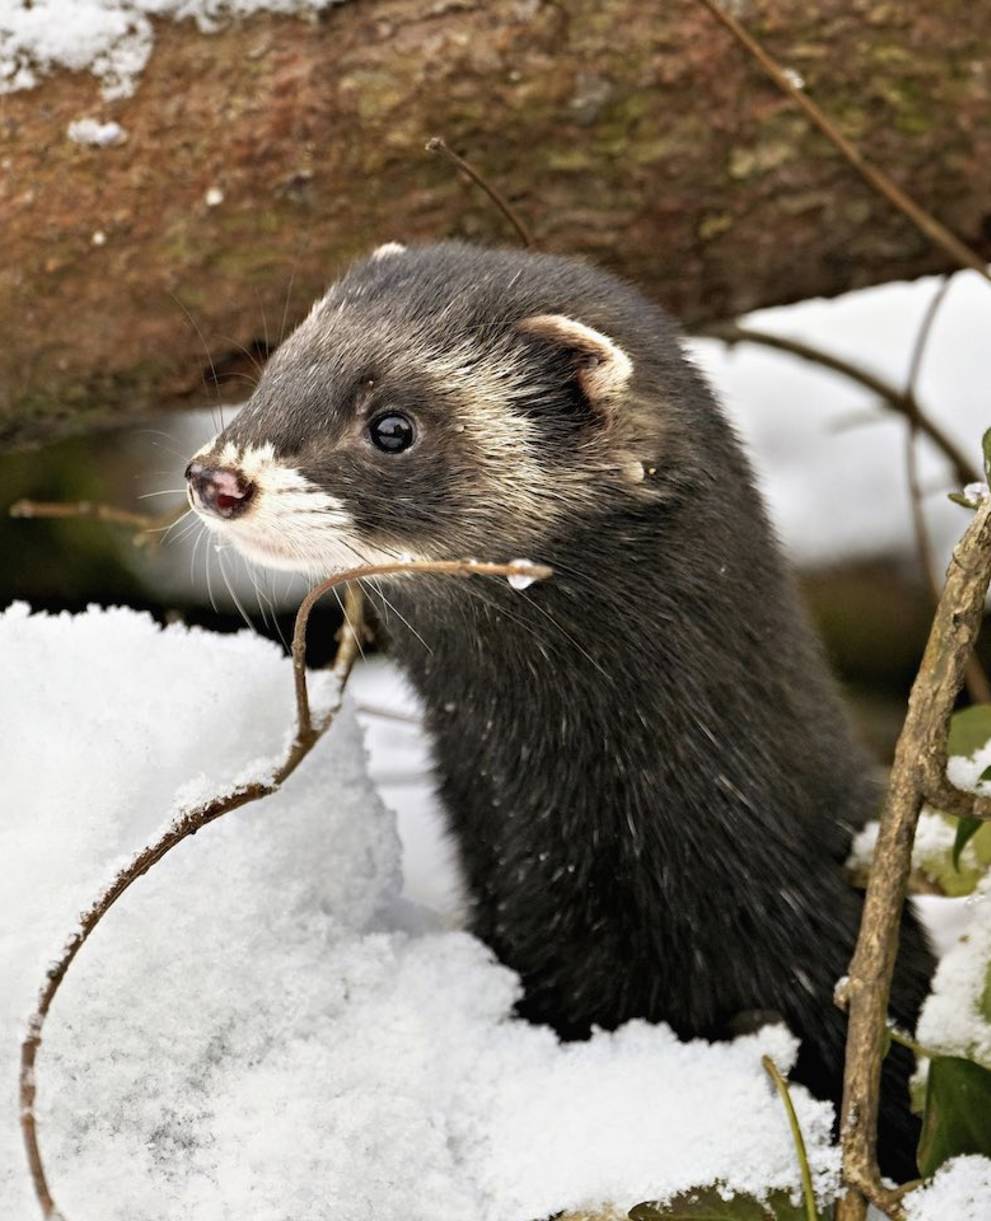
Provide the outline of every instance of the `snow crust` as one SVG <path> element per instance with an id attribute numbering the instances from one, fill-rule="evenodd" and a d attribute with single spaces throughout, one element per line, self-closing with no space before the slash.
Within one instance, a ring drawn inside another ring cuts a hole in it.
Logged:
<path id="1" fill-rule="evenodd" d="M 67 137 L 75 143 L 100 147 L 111 147 L 124 143 L 127 138 L 126 132 L 120 124 L 115 121 L 101 122 L 95 119 L 87 117 L 72 121 L 67 128 Z"/>
<path id="2" fill-rule="evenodd" d="M 194 19 L 202 32 L 213 33 L 226 21 L 262 12 L 296 14 L 322 10 L 344 0 L 0 0 L 0 93 L 32 88 L 45 76 L 60 68 L 91 73 L 100 80 L 104 97 L 109 99 L 130 95 L 151 54 L 154 40 L 153 18 Z"/>
<path id="3" fill-rule="evenodd" d="M 953 1158 L 939 1169 L 930 1184 L 905 1196 L 904 1204 L 907 1221 L 987 1221 L 991 1211 L 991 1160 L 975 1155 Z"/>
<path id="4" fill-rule="evenodd" d="M 942 956 L 933 980 L 932 991 L 922 1010 L 917 1028 L 917 1037 L 922 1044 L 941 1051 L 969 1057 L 991 1067 L 991 1022 L 984 1008 L 991 1002 L 991 879 L 991 873 L 980 881 L 973 893 L 962 902 L 969 918 L 957 941 Z M 950 854 L 955 836 L 955 824 L 936 814 L 923 812 L 913 852 L 913 862 L 924 866 L 925 860 Z M 991 747 L 990 743 L 968 756 L 951 756 L 947 764 L 947 776 L 957 787 L 986 795 L 991 791 L 991 783 L 980 779 L 991 764 Z M 963 868 L 978 867 L 978 861 L 969 844 L 960 858 Z"/>
<path id="5" fill-rule="evenodd" d="M 917 1041 L 933 1049 L 974 1059 L 991 1069 L 991 1023 L 982 1007 L 991 1004 L 991 875 L 981 881 L 974 893 L 965 901 L 971 914 L 966 929 L 957 942 L 941 959 L 933 979 L 932 990 L 923 1007 L 917 1027 Z"/>
<path id="6" fill-rule="evenodd" d="M 991 796 L 991 781 L 982 780 L 983 773 L 991 767 L 991 741 L 969 756 L 953 756 L 948 759 L 947 768 L 947 776 L 955 786 L 969 790 L 983 796 Z"/>
<path id="7" fill-rule="evenodd" d="M 765 1052 L 787 1069 L 797 1044 L 782 1027 L 718 1046 L 678 1042 L 668 1029 L 640 1023 L 562 1047 L 550 1032 L 510 1018 L 519 983 L 463 931 L 436 932 L 401 892 L 395 825 L 368 781 L 354 712 L 346 705 L 331 731 L 279 794 L 227 816 L 187 841 L 130 889 L 83 949 L 54 1005 L 39 1057 L 40 1133 L 55 1195 L 69 1216 L 99 1215 L 107 1221 L 306 1217 L 308 1221 L 522 1221 L 608 1200 L 621 1207 L 717 1180 L 738 1191 L 796 1185 L 795 1159 L 786 1120 L 758 1062 Z M 270 771 L 285 745 L 293 711 L 290 667 L 273 646 L 252 636 L 221 637 L 176 626 L 161 630 L 142 614 L 121 610 L 47 618 L 15 606 L 0 617 L 0 777 L 0 978 L 0 1212 L 11 1221 L 35 1217 L 16 1120 L 17 1047 L 43 972 L 85 907 L 125 860 L 189 802 Z M 794 1090 L 820 1191 L 835 1190 L 839 1158 L 828 1143 L 831 1109 Z"/>

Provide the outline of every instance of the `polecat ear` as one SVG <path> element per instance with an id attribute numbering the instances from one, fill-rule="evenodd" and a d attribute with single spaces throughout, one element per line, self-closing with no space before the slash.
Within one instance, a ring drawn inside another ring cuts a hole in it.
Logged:
<path id="1" fill-rule="evenodd" d="M 633 363 L 628 354 L 608 336 L 576 320 L 563 315 L 534 315 L 519 323 L 519 330 L 554 342 L 574 352 L 577 359 L 577 376 L 583 392 L 590 405 L 605 413 L 612 401 L 625 388 L 633 372 Z"/>

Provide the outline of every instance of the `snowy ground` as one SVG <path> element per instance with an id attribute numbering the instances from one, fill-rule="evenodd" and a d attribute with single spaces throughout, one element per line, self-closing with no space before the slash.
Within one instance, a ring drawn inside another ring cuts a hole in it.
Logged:
<path id="1" fill-rule="evenodd" d="M 395 813 L 401 845 L 404 894 L 413 902 L 437 912 L 447 924 L 458 925 L 463 911 L 463 882 L 451 843 L 446 837 L 442 816 L 431 782 L 429 742 L 419 722 L 420 706 L 415 694 L 394 666 L 380 656 L 356 667 L 350 687 L 366 737 L 370 775 L 387 807 Z"/>
<path id="2" fill-rule="evenodd" d="M 796 1046 L 781 1027 L 727 1045 L 681 1044 L 664 1028 L 634 1022 L 616 1033 L 562 1048 L 549 1031 L 509 1019 L 517 981 L 480 944 L 402 897 L 396 828 L 367 778 L 355 717 L 349 710 L 279 795 L 224 818 L 184 844 L 128 892 L 85 947 L 56 1002 L 39 1059 L 41 1135 L 52 1184 L 68 1218 L 143 1221 L 306 1218 L 310 1221 L 536 1221 L 564 1208 L 610 1201 L 622 1207 L 707 1182 L 757 1191 L 796 1183 L 795 1157 L 783 1113 L 758 1064 L 765 1051 L 787 1068 Z M 185 803 L 269 770 L 284 746 L 292 710 L 290 668 L 275 646 L 248 635 L 220 637 L 176 627 L 163 631 L 129 610 L 49 619 L 15 608 L 0 619 L 1 811 L 0 971 L 0 1216 L 23 1221 L 35 1215 L 19 1140 L 15 1084 L 17 1044 L 43 970 L 101 885 Z M 836 1152 L 828 1147 L 829 1107 L 795 1091 L 821 1189 L 835 1186 Z M 452 906 L 421 866 L 432 854 L 422 846 L 407 854 L 413 894 Z M 394 795 L 422 771 L 390 747 L 380 754 L 393 768 L 383 790 Z M 407 834 L 418 821 L 407 804 Z"/>
<path id="3" fill-rule="evenodd" d="M 85 947 L 55 1007 L 39 1059 L 41 1133 L 53 1187 L 69 1218 L 148 1220 L 305 1217 L 338 1221 L 536 1221 L 562 1208 L 639 1202 L 712 1182 L 755 1192 L 796 1183 L 795 1163 L 785 1119 L 758 1063 L 765 1051 L 787 1068 L 795 1043 L 780 1027 L 729 1045 L 679 1044 L 665 1028 L 636 1023 L 581 1045 L 560 1046 L 551 1034 L 509 1018 L 517 983 L 477 942 L 457 930 L 459 886 L 431 793 L 426 745 L 415 721 L 415 703 L 386 664 L 358 669 L 352 691 L 369 732 L 371 781 L 351 707 L 281 794 L 229 816 L 188 841 L 129 892 Z M 0 1216 L 23 1221 L 36 1215 L 19 1143 L 15 1087 L 17 1044 L 44 967 L 100 886 L 184 804 L 266 770 L 283 748 L 292 712 L 289 664 L 259 638 L 158 628 L 129 610 L 49 619 L 16 608 L 0 618 L 1 811 L 0 1023 Z M 987 1217 L 991 1163 L 968 1158 L 943 1173 L 912 1210 L 913 1221 L 974 1221 Z M 834 1188 L 837 1156 L 827 1143 L 831 1110 L 797 1090 L 796 1099 L 821 1189 Z M 972 954 L 964 991 L 977 981 Z"/>
<path id="4" fill-rule="evenodd" d="M 558 1045 L 551 1033 L 510 1019 L 517 983 L 475 940 L 455 930 L 459 893 L 429 791 L 425 743 L 408 716 L 416 710 L 386 666 L 360 671 L 353 687 L 370 728 L 371 770 L 386 804 L 397 807 L 404 845 L 367 774 L 358 727 L 351 707 L 281 793 L 211 825 L 135 884 L 84 948 L 52 1012 L 39 1062 L 41 1141 L 56 1195 L 70 1219 L 173 1221 L 178 1217 L 376 1221 L 535 1221 L 556 1211 L 610 1201 L 621 1208 L 706 1183 L 759 1192 L 796 1183 L 795 1158 L 784 1117 L 758 1063 L 763 1052 L 790 1066 L 796 1043 L 779 1027 L 729 1045 L 681 1044 L 664 1028 L 637 1022 L 585 1044 Z M 0 618 L 0 722 L 0 852 L 5 882 L 0 902 L 0 1216 L 26 1221 L 35 1215 L 16 1120 L 16 1049 L 44 967 L 102 884 L 185 804 L 269 770 L 283 750 L 292 713 L 289 665 L 270 642 L 156 626 L 134 611 L 92 612 L 76 619 L 33 617 L 15 607 Z M 991 1163 L 971 1158 L 949 1168 L 912 1210 L 913 1221 L 986 1218 Z M 795 1090 L 819 1189 L 835 1188 L 837 1151 L 829 1147 L 830 1108 Z"/>

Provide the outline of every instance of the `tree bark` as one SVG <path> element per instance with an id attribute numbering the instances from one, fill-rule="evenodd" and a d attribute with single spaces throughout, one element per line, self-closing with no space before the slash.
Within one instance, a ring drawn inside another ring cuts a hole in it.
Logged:
<path id="1" fill-rule="evenodd" d="M 633 278 L 690 325 L 734 316 L 746 310 L 947 268 L 945 257 L 867 186 L 768 80 L 697 0 L 647 4 L 641 0 L 350 0 L 309 20 L 260 14 L 207 37 L 189 22 L 157 22 L 155 50 L 133 96 L 106 103 L 91 75 L 63 73 L 0 101 L 0 447 L 28 444 L 86 428 L 125 422 L 164 408 L 243 397 L 259 361 L 347 261 L 381 242 L 458 236 L 490 243 L 514 240 L 503 219 L 447 162 L 422 150 L 428 136 L 441 134 L 490 178 L 525 216 L 541 249 L 583 253 Z M 947 0 L 936 6 L 877 0 L 746 0 L 733 9 L 863 150 L 963 240 L 987 255 L 991 188 L 991 81 L 985 62 L 991 23 L 984 5 Z M 66 126 L 83 115 L 117 120 L 128 133 L 124 145 L 100 149 L 70 142 Z"/>

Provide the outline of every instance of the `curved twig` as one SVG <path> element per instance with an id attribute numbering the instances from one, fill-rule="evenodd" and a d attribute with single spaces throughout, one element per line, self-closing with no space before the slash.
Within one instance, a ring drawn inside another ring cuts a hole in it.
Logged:
<path id="1" fill-rule="evenodd" d="M 871 163 L 839 130 L 829 117 L 790 76 L 751 33 L 731 13 L 715 0 L 701 0 L 702 4 L 727 28 L 782 91 L 797 104 L 811 121 L 858 172 L 869 185 L 912 221 L 923 234 L 961 267 L 974 270 L 991 282 L 991 275 L 985 262 L 930 213 L 915 201 L 883 171 Z"/>
<path id="2" fill-rule="evenodd" d="M 524 247 L 533 247 L 535 243 L 531 233 L 516 211 L 500 192 L 490 183 L 465 159 L 452 150 L 443 138 L 436 136 L 428 140 L 425 146 L 427 152 L 442 154 L 468 177 L 476 185 L 481 189 L 512 226 Z"/>
<path id="3" fill-rule="evenodd" d="M 297 615 L 292 644 L 299 738 L 309 737 L 313 732 L 303 658 L 306 628 L 310 613 L 317 602 L 329 591 L 343 583 L 371 577 L 409 573 L 428 575 L 472 575 L 519 576 L 539 580 L 547 579 L 553 572 L 548 566 L 520 560 L 507 564 L 494 563 L 472 560 L 451 561 L 393 561 L 357 567 L 347 572 L 329 578 L 311 589 L 302 600 Z"/>
<path id="4" fill-rule="evenodd" d="M 35 1110 L 36 1094 L 36 1062 L 46 1018 L 70 966 L 101 920 L 134 882 L 146 873 L 179 843 L 223 815 L 275 792 L 302 762 L 329 727 L 339 707 L 339 701 L 318 723 L 314 723 L 308 697 L 305 666 L 306 629 L 310 613 L 318 600 L 333 588 L 369 577 L 401 573 L 515 576 L 543 579 L 551 575 L 549 567 L 524 561 L 501 564 L 467 561 L 409 562 L 360 566 L 326 579 L 307 594 L 298 609 L 292 647 L 292 654 L 298 726 L 285 758 L 269 778 L 240 786 L 182 813 L 156 841 L 139 852 L 81 916 L 79 925 L 48 972 L 21 1046 L 20 1097 L 22 1134 L 34 1190 L 44 1218 L 48 1221 L 63 1221 L 50 1190 L 41 1154 Z M 360 603 L 356 589 L 351 598 L 334 665 L 334 673 L 340 677 L 341 691 L 358 654 L 358 634 L 360 630 Z"/>
<path id="5" fill-rule="evenodd" d="M 961 485 L 982 480 L 983 476 L 962 450 L 921 407 L 914 395 L 900 389 L 876 374 L 854 363 L 800 340 L 733 323 L 708 326 L 697 333 L 701 337 L 720 339 L 728 344 L 749 343 L 774 349 L 829 369 L 855 381 L 874 393 L 892 410 L 910 420 L 915 419 L 919 431 L 929 438 L 953 466 L 955 480 Z"/>
<path id="6" fill-rule="evenodd" d="M 913 344 L 904 396 L 909 409 L 907 431 L 905 441 L 905 463 L 914 533 L 921 571 L 930 591 L 933 608 L 938 604 L 941 590 L 931 538 L 925 516 L 924 499 L 919 473 L 916 441 L 919 430 L 919 409 L 917 389 L 929 341 L 935 321 L 952 285 L 951 277 L 944 276 L 928 304 Z M 974 650 L 968 656 L 965 680 L 969 696 L 974 703 L 991 703 L 991 684 Z"/>
<path id="7" fill-rule="evenodd" d="M 951 285 L 950 277 L 944 277 L 928 304 L 913 344 L 905 390 L 905 396 L 908 409 L 908 427 L 905 440 L 905 463 L 913 525 L 920 567 L 930 590 L 933 607 L 937 603 L 941 592 L 932 545 L 923 507 L 923 494 L 919 474 L 916 441 L 919 430 L 917 387 L 933 326 Z"/>

